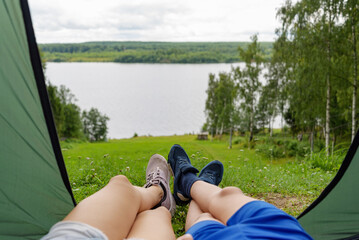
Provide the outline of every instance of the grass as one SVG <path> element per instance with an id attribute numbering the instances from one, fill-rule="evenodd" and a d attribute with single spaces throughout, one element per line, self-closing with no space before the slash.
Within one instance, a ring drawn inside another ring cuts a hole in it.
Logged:
<path id="1" fill-rule="evenodd" d="M 78 202 L 104 187 L 112 176 L 120 174 L 126 175 L 132 184 L 140 186 L 145 185 L 145 171 L 148 160 L 155 152 L 167 157 L 172 144 L 180 144 L 188 153 L 194 166 L 200 169 L 210 161 L 216 159 L 223 162 L 225 169 L 225 173 L 220 186 L 237 186 L 246 194 L 272 203 L 293 216 L 297 216 L 315 199 L 334 176 L 336 172 L 326 171 L 320 168 L 313 168 L 309 161 L 299 160 L 295 158 L 270 158 L 256 149 L 243 148 L 239 141 L 229 150 L 226 140 L 201 141 L 197 140 L 195 135 L 185 135 L 183 136 L 157 137 L 138 137 L 130 139 L 114 140 L 104 143 L 75 143 L 61 142 L 62 148 L 70 180 L 75 198 Z M 179 207 L 173 220 L 173 226 L 177 236 L 183 234 L 186 211 L 186 207 Z"/>

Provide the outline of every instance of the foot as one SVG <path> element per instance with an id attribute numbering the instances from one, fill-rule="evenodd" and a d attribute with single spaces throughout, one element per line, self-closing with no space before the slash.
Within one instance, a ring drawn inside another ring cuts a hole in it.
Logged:
<path id="1" fill-rule="evenodd" d="M 174 196 L 175 200 L 178 205 L 185 205 L 189 203 L 191 199 L 191 197 L 185 194 L 184 191 L 184 187 L 180 185 L 181 181 L 180 182 L 181 178 L 184 174 L 189 173 L 193 173 L 195 174 L 199 172 L 197 169 L 192 166 L 190 160 L 188 156 L 184 150 L 180 145 L 174 145 L 171 149 L 168 156 L 168 162 L 174 175 Z"/>
<path id="2" fill-rule="evenodd" d="M 154 154 L 150 159 L 146 171 L 146 183 L 143 187 L 147 188 L 151 186 L 160 186 L 163 191 L 163 197 L 161 200 L 154 208 L 161 206 L 166 207 L 170 211 L 172 216 L 175 214 L 176 204 L 171 192 L 169 184 L 170 180 L 171 172 L 166 160 L 164 157 L 158 154 Z"/>
<path id="3" fill-rule="evenodd" d="M 200 179 L 211 184 L 218 186 L 222 179 L 224 170 L 223 164 L 219 161 L 218 160 L 214 160 L 205 166 L 201 171 L 198 176 Z"/>

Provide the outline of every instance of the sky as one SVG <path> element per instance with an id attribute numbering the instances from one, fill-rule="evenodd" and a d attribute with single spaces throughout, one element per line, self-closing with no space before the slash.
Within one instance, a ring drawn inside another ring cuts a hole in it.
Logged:
<path id="1" fill-rule="evenodd" d="M 279 22 L 276 18 L 276 10 L 283 4 L 285 0 L 29 0 L 30 7 L 36 36 L 38 43 L 63 43 L 97 41 L 169 41 L 173 42 L 186 41 L 250 41 L 250 36 L 257 33 L 260 41 L 273 41 L 275 37 L 275 28 L 279 27 Z"/>

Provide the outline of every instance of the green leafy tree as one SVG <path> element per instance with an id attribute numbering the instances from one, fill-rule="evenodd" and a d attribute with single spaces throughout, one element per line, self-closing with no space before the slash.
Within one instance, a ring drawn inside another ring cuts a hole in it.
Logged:
<path id="1" fill-rule="evenodd" d="M 291 62 L 287 68 L 291 73 L 290 92 L 288 100 L 290 101 L 289 105 L 295 109 L 297 122 L 303 130 L 310 128 L 314 129 L 316 123 L 321 124 L 324 131 L 327 154 L 329 155 L 330 132 L 331 132 L 331 103 L 336 97 L 334 87 L 342 87 L 336 83 L 339 81 L 338 72 L 339 74 L 338 63 L 341 56 L 340 47 L 343 43 L 339 33 L 341 28 L 339 11 L 342 0 L 318 0 L 314 1 L 302 0 L 293 4 L 289 1 L 278 11 L 278 15 L 282 22 L 282 38 L 287 39 L 289 48 L 292 53 Z"/>
<path id="2" fill-rule="evenodd" d="M 217 109 L 217 102 L 216 89 L 218 86 L 218 82 L 216 78 L 215 74 L 209 74 L 209 76 L 208 87 L 206 91 L 207 95 L 206 103 L 205 104 L 206 123 L 206 127 L 211 133 L 213 138 L 214 133 L 217 132 L 219 121 L 219 117 Z"/>
<path id="3" fill-rule="evenodd" d="M 233 129 L 236 123 L 235 108 L 236 108 L 235 103 L 237 96 L 237 89 L 231 73 L 225 73 L 223 72 L 218 74 L 218 79 L 214 74 L 210 74 L 209 79 L 209 83 L 207 91 L 207 96 L 205 112 L 207 117 L 207 121 L 205 125 L 211 131 L 212 135 L 215 129 L 216 134 L 221 134 L 224 132 L 230 132 L 230 148 L 231 146 L 231 141 L 232 137 Z"/>
<path id="4" fill-rule="evenodd" d="M 54 119 L 58 134 L 60 134 L 63 128 L 63 127 L 65 120 L 64 110 L 64 106 L 61 101 L 59 94 L 58 89 L 55 85 L 52 85 L 48 80 L 47 84 L 47 88 L 48 94 L 50 101 L 51 106 Z"/>
<path id="5" fill-rule="evenodd" d="M 108 130 L 107 123 L 109 119 L 110 118 L 105 115 L 101 114 L 96 108 L 92 108 L 87 112 L 88 111 L 83 111 L 82 116 L 82 121 L 83 125 L 84 133 L 86 137 L 89 141 L 106 141 L 107 139 L 107 134 Z"/>
<path id="6" fill-rule="evenodd" d="M 351 129 L 352 142 L 353 140 L 357 129 L 356 125 L 357 113 L 357 95 L 358 73 L 358 63 L 357 42 L 357 38 L 359 18 L 359 5 L 357 0 L 348 0 L 343 2 L 341 6 L 341 15 L 345 20 L 344 28 L 347 34 L 342 35 L 347 36 L 348 42 L 348 54 L 344 56 L 348 56 L 353 60 L 349 62 L 351 76 L 352 94 L 352 99 L 351 120 L 352 124 Z"/>
<path id="7" fill-rule="evenodd" d="M 264 61 L 262 54 L 263 54 L 259 44 L 257 35 L 251 36 L 252 43 L 247 46 L 247 50 L 240 47 L 238 48 L 241 59 L 245 62 L 245 66 L 243 70 L 239 67 L 232 69 L 233 75 L 238 87 L 240 100 L 241 100 L 241 105 L 243 109 L 249 116 L 249 129 L 250 135 L 249 140 L 252 141 L 253 137 L 254 128 L 255 122 L 255 112 L 257 97 L 261 89 L 261 83 L 259 80 L 259 76 L 262 70 L 262 64 Z"/>
<path id="8" fill-rule="evenodd" d="M 61 133 L 63 137 L 70 138 L 80 138 L 83 136 L 81 119 L 80 116 L 81 111 L 79 107 L 75 104 L 71 103 L 64 105 L 64 122 L 63 127 Z"/>

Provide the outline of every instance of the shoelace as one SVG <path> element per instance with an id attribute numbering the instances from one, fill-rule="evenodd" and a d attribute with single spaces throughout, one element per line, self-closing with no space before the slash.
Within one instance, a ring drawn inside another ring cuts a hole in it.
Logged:
<path id="1" fill-rule="evenodd" d="M 188 164 L 188 159 L 184 157 L 179 156 L 177 159 L 177 162 L 178 166 L 184 165 Z"/>
<path id="2" fill-rule="evenodd" d="M 210 171 L 206 171 L 205 174 L 206 177 L 210 179 L 212 183 L 215 183 L 216 181 L 217 174 L 213 173 L 215 172 Z"/>
<path id="3" fill-rule="evenodd" d="M 155 172 L 152 172 L 147 175 L 146 182 L 147 182 L 145 186 L 148 187 L 154 185 L 159 185 L 160 183 L 160 169 L 158 166 Z"/>

